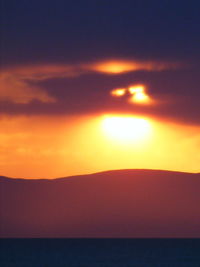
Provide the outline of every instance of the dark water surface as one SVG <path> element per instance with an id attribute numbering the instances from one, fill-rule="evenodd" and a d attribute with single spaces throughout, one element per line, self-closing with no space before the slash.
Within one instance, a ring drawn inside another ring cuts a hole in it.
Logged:
<path id="1" fill-rule="evenodd" d="M 48 267 L 46 266 L 67 266 L 71 267 L 78 266 L 104 267 L 123 266 L 123 267 L 130 266 L 167 266 L 171 267 L 176 266 L 196 266 L 200 267 L 200 239 L 0 239 L 0 267 L 9 266 L 9 267 L 16 266 L 24 267 L 35 266 L 39 267 L 42 266 Z"/>

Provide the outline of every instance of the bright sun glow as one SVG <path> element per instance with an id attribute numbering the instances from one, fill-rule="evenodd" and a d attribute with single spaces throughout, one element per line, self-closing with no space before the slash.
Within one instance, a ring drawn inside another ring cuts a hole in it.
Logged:
<path id="1" fill-rule="evenodd" d="M 150 133 L 150 125 L 149 121 L 143 118 L 136 117 L 130 116 L 114 116 L 108 115 L 104 117 L 103 122 L 103 129 L 106 135 L 110 138 L 116 140 L 130 143 L 131 142 L 135 142 L 142 141 L 140 140 L 147 138 Z"/>

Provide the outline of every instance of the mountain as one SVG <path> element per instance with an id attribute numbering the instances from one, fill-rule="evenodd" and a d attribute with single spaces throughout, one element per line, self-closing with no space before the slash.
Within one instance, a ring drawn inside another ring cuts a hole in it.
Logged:
<path id="1" fill-rule="evenodd" d="M 185 173 L 168 171 L 150 170 L 117 170 L 85 175 L 48 180 L 48 179 L 33 180 L 27 179 L 14 179 L 0 176 L 0 213 L 1 211 L 0 234 L 1 237 L 200 237 L 200 174 Z"/>

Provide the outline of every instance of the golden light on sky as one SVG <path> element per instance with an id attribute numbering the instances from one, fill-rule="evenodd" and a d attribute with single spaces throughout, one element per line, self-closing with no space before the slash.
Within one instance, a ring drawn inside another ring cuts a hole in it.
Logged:
<path id="1" fill-rule="evenodd" d="M 114 89 L 109 93 L 113 96 L 116 97 L 120 97 L 125 95 L 126 94 L 130 96 L 128 99 L 129 104 L 130 103 L 143 104 L 152 104 L 152 100 L 148 94 L 147 94 L 146 90 L 146 86 L 144 85 L 134 85 L 127 88 L 120 88 Z"/>
<path id="2" fill-rule="evenodd" d="M 112 139 L 116 142 L 125 143 L 131 143 L 136 142 L 134 143 L 142 142 L 142 141 L 145 137 L 147 138 L 150 133 L 151 129 L 150 124 L 148 120 L 143 118 L 131 116 L 115 115 L 106 115 L 102 122 L 102 126 L 108 138 Z"/>
<path id="3" fill-rule="evenodd" d="M 118 88 L 111 91 L 111 93 L 112 96 L 118 97 L 122 96 L 126 94 L 126 89 L 124 88 Z"/>
<path id="4" fill-rule="evenodd" d="M 94 68 L 97 71 L 102 72 L 110 74 L 117 74 L 134 70 L 138 68 L 138 64 L 134 62 L 115 60 L 111 61 L 100 62 L 95 65 Z"/>
<path id="5" fill-rule="evenodd" d="M 130 86 L 128 89 L 128 90 L 130 93 L 131 94 L 139 93 L 143 93 L 145 88 L 145 86 L 143 85 L 133 85 L 135 86 Z"/>
<path id="6" fill-rule="evenodd" d="M 107 60 L 91 63 L 85 64 L 81 64 L 81 66 L 80 66 L 82 70 L 93 70 L 91 71 L 106 73 L 104 74 L 116 75 L 128 72 L 135 71 L 143 70 L 150 71 L 161 71 L 166 69 L 177 68 L 177 64 L 173 63 L 166 62 L 150 61 L 127 60 L 123 59 L 107 59 Z"/>
<path id="7" fill-rule="evenodd" d="M 129 91 L 132 96 L 130 99 L 130 102 L 137 103 L 145 104 L 149 104 L 150 102 L 150 97 L 147 95 L 145 86 L 143 85 L 137 85 L 129 87 L 128 91 Z"/>

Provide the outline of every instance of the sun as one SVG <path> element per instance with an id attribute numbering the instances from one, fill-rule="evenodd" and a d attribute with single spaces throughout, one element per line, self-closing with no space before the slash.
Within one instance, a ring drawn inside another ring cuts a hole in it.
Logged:
<path id="1" fill-rule="evenodd" d="M 150 134 L 151 130 L 151 126 L 148 120 L 144 118 L 136 117 L 132 116 L 112 115 L 105 115 L 102 122 L 103 131 L 107 137 L 113 140 L 125 143 L 129 143 L 138 142 L 143 140 L 147 138 Z"/>

